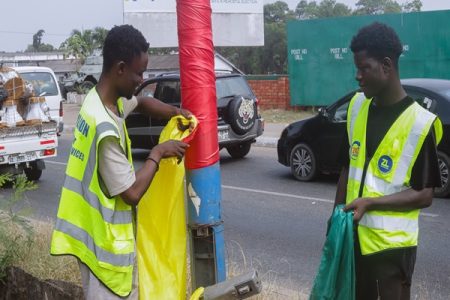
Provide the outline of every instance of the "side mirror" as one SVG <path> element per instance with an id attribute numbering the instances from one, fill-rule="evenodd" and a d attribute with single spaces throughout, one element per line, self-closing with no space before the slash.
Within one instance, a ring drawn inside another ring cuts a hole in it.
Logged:
<path id="1" fill-rule="evenodd" d="M 325 117 L 328 117 L 328 113 L 326 107 L 320 107 L 318 110 L 319 114 Z"/>

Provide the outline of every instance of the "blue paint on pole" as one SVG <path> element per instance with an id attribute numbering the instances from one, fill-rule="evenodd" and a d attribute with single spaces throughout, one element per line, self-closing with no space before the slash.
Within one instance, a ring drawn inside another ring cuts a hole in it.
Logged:
<path id="1" fill-rule="evenodd" d="M 188 208 L 189 224 L 214 224 L 221 221 L 221 213 L 220 209 L 221 201 L 221 191 L 220 168 L 219 161 L 211 166 L 199 169 L 191 170 L 186 170 L 186 182 L 188 189 L 188 199 L 191 199 L 191 190 L 192 187 L 198 198 L 193 197 L 192 201 L 188 201 Z"/>
<path id="2" fill-rule="evenodd" d="M 221 282 L 226 280 L 226 276 L 225 253 L 225 247 L 224 236 L 223 234 L 224 228 L 223 224 L 218 225 L 214 226 L 215 245 L 216 265 L 216 270 L 217 282 Z"/>
<path id="3" fill-rule="evenodd" d="M 211 285 L 226 280 L 225 251 L 225 247 L 223 233 L 224 228 L 221 217 L 221 193 L 220 164 L 218 162 L 208 167 L 192 170 L 186 170 L 186 179 L 188 203 L 188 220 L 191 249 L 192 282 L 194 287 Z"/>

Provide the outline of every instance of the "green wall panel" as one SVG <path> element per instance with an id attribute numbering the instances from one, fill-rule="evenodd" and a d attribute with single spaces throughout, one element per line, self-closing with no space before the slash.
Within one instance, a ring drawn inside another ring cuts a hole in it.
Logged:
<path id="1" fill-rule="evenodd" d="M 291 21 L 287 23 L 288 51 L 288 63 L 291 99 L 291 105 L 313 106 L 326 105 L 330 104 L 348 92 L 358 87 L 355 77 L 355 68 L 353 64 L 353 55 L 349 47 L 352 38 L 360 28 L 375 21 L 386 23 L 395 29 L 399 36 L 404 47 L 404 52 L 400 59 L 400 78 L 414 78 L 421 77 L 450 79 L 450 10 L 428 12 L 363 16 L 295 21 Z"/>

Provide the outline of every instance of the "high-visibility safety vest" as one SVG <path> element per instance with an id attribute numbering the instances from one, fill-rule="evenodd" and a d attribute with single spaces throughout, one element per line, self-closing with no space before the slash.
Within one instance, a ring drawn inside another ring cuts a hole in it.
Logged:
<path id="1" fill-rule="evenodd" d="M 74 139 L 67 166 L 65 182 L 62 191 L 56 223 L 51 242 L 51 254 L 56 255 L 70 254 L 77 257 L 90 268 L 91 272 L 112 291 L 121 296 L 126 296 L 131 292 L 133 268 L 135 260 L 135 245 L 132 208 L 118 196 L 110 198 L 102 192 L 99 181 L 98 164 L 98 149 L 101 140 L 109 136 L 117 137 L 121 141 L 119 127 L 105 109 L 94 87 L 87 95 L 79 113 L 74 134 Z M 124 125 L 125 143 L 120 142 L 122 147 L 127 150 L 128 160 L 132 164 L 130 141 Z M 118 110 L 123 113 L 123 101 L 118 99 Z"/>
<path id="2" fill-rule="evenodd" d="M 408 107 L 395 121 L 383 138 L 372 158 L 366 158 L 366 127 L 371 99 L 366 99 L 363 93 L 356 93 L 349 104 L 347 120 L 347 128 L 350 146 L 350 162 L 347 188 L 346 203 L 348 204 L 360 197 L 379 197 L 399 192 L 410 188 L 411 171 L 430 128 L 434 125 L 437 144 L 442 137 L 442 125 L 436 116 L 415 102 Z M 418 239 L 418 224 L 419 208 L 405 212 L 387 211 L 379 211 L 375 210 L 366 212 L 359 222 L 358 233 L 362 254 L 366 255 L 393 248 L 416 246 Z"/>

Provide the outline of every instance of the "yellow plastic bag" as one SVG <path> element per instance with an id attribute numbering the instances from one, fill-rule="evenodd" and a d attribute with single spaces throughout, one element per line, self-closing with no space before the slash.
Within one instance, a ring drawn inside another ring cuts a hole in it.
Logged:
<path id="1" fill-rule="evenodd" d="M 177 163 L 177 158 L 170 158 L 161 160 L 159 170 L 156 174 L 149 188 L 139 203 L 137 211 L 137 257 L 139 277 L 139 298 L 144 300 L 151 299 L 186 299 L 186 257 L 187 253 L 186 236 L 186 224 L 184 198 L 184 180 L 185 171 L 183 162 Z M 160 138 L 160 143 L 171 139 L 176 140 L 185 140 L 193 135 L 187 130 L 181 131 L 176 124 L 180 118 L 185 126 L 190 121 L 197 127 L 197 121 L 194 117 L 190 120 L 177 116 L 171 119 L 162 132 Z"/>

